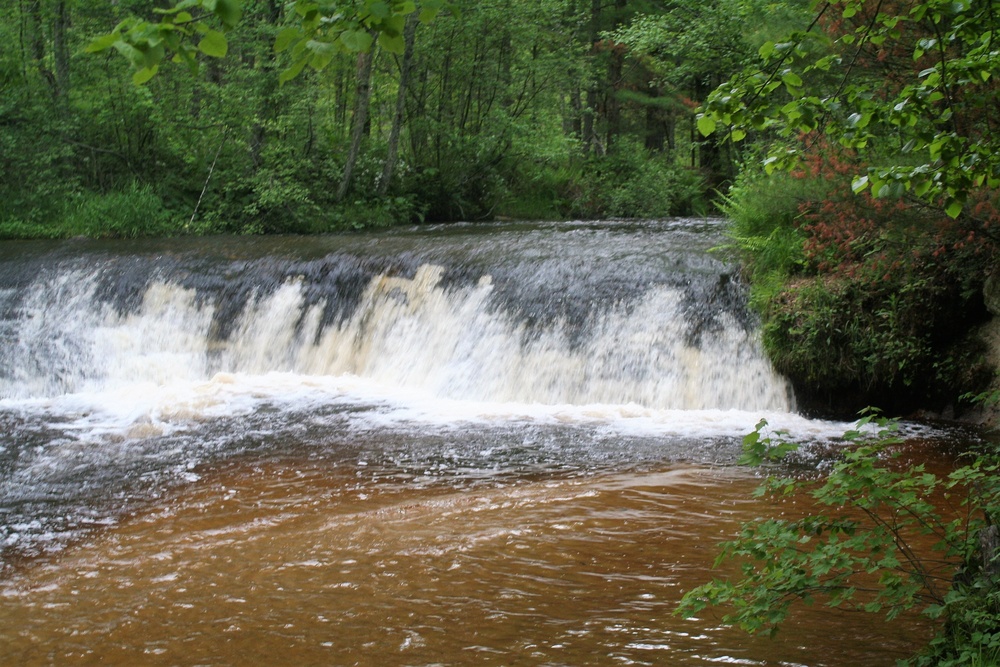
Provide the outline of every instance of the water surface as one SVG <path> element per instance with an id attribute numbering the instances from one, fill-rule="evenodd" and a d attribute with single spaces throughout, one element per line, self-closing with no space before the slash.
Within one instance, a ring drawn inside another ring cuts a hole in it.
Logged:
<path id="1" fill-rule="evenodd" d="M 606 664 L 891 665 L 926 640 L 927 628 L 914 617 L 892 623 L 823 609 L 808 610 L 774 640 L 746 637 L 711 616 L 682 621 L 671 614 L 682 592 L 710 578 L 717 544 L 753 517 L 804 508 L 774 507 L 751 497 L 755 473 L 735 466 L 741 438 L 762 416 L 827 457 L 847 425 L 806 419 L 795 413 L 794 395 L 763 355 L 736 271 L 708 249 L 722 242 L 722 222 L 673 220 L 647 223 L 462 225 L 313 238 L 210 239 L 130 242 L 10 243 L 0 249 L 0 583 L 0 661 L 9 664 L 461 664 L 602 665 Z M 954 435 L 914 424 L 906 426 L 917 450 L 934 450 Z"/>

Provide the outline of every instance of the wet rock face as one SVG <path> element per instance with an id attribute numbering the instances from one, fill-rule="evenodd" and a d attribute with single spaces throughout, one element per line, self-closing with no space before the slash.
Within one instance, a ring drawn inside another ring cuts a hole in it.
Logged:
<path id="1" fill-rule="evenodd" d="M 988 311 L 995 316 L 1000 315 L 1000 270 L 994 270 L 987 278 L 984 284 L 983 291 L 984 302 Z"/>
<path id="2" fill-rule="evenodd" d="M 1000 269 L 995 269 L 986 279 L 983 286 L 983 299 L 986 309 L 993 317 L 976 332 L 977 339 L 985 346 L 985 358 L 987 363 L 993 370 L 993 378 L 986 392 L 1000 392 Z M 1000 404 L 992 403 L 979 406 L 966 417 L 970 420 L 994 429 L 1000 427 Z"/>

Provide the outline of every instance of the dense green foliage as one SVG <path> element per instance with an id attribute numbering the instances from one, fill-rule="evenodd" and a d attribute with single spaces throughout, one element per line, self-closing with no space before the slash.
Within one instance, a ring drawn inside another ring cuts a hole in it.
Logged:
<path id="1" fill-rule="evenodd" d="M 695 108 L 715 85 L 744 65 L 769 34 L 742 35 L 730 19 L 724 35 L 713 28 L 720 17 L 762 14 L 768 5 L 757 0 L 715 0 L 692 12 L 685 3 L 645 0 L 586 3 L 579 0 L 379 1 L 180 0 L 175 3 L 24 0 L 0 19 L 0 145 L 6 165 L 0 176 L 0 237 L 131 236 L 140 234 L 309 232 L 406 222 L 461 219 L 659 216 L 706 211 L 714 188 L 732 176 L 732 154 L 715 139 L 702 140 L 695 130 Z M 665 48 L 673 33 L 686 36 L 683 49 Z"/>
<path id="2" fill-rule="evenodd" d="M 716 565 L 732 560 L 739 562 L 739 575 L 709 582 L 686 593 L 677 613 L 691 617 L 713 604 L 729 608 L 724 621 L 754 632 L 774 634 L 796 604 L 820 602 L 832 607 L 884 614 L 890 619 L 911 608 L 940 621 L 941 632 L 911 664 L 919 665 L 991 665 L 1000 660 L 1000 553 L 995 551 L 1000 500 L 1000 466 L 994 456 L 978 457 L 942 476 L 926 471 L 924 464 L 903 461 L 899 447 L 902 442 L 897 423 L 869 414 L 846 437 L 847 449 L 820 479 L 807 474 L 768 478 L 757 493 L 778 501 L 808 493 L 819 513 L 790 518 L 763 519 L 744 525 L 735 540 L 724 543 Z M 765 420 L 744 439 L 743 464 L 757 465 L 784 460 L 799 447 L 768 431 Z"/>
<path id="3" fill-rule="evenodd" d="M 998 108 L 996 75 L 1000 59 L 992 37 L 1000 24 L 997 2 L 926 0 L 915 2 L 892 0 L 837 0 L 819 4 L 815 20 L 808 30 L 791 33 L 784 41 L 768 41 L 759 48 L 760 62 L 718 89 L 709 98 L 699 119 L 700 130 L 710 135 L 720 123 L 729 127 L 730 137 L 736 141 L 763 130 L 784 141 L 773 141 L 766 162 L 769 168 L 795 168 L 817 136 L 827 136 L 857 156 L 852 187 L 857 193 L 870 187 L 877 197 L 898 197 L 907 192 L 932 205 L 941 205 L 950 217 L 957 217 L 974 191 L 1000 187 L 1000 147 L 993 124 Z M 816 135 L 803 143 L 802 135 Z"/>
<path id="4" fill-rule="evenodd" d="M 876 2 L 842 0 L 818 4 L 810 28 L 761 44 L 757 61 L 712 92 L 699 115 L 699 128 L 712 136 L 727 136 L 730 144 L 748 145 L 745 167 L 724 205 L 734 221 L 734 242 L 752 278 L 753 302 L 764 318 L 764 344 L 779 370 L 791 377 L 807 409 L 845 413 L 874 402 L 902 412 L 917 408 L 946 409 L 964 392 L 981 390 L 990 377 L 982 350 L 969 333 L 988 318 L 982 295 L 983 285 L 994 269 L 1000 219 L 997 206 L 999 168 L 993 125 L 996 116 L 994 32 L 1000 15 L 998 3 Z"/>
<path id="5" fill-rule="evenodd" d="M 987 316 L 981 292 L 995 257 L 995 241 L 965 216 L 956 222 L 929 209 L 852 193 L 847 180 L 833 173 L 742 177 L 724 204 L 734 219 L 732 244 L 745 260 L 752 285 L 752 304 L 762 314 L 764 344 L 777 368 L 794 380 L 806 407 L 822 411 L 845 412 L 879 399 L 899 411 L 918 407 L 942 409 L 964 392 L 981 389 L 991 376 L 982 347 L 970 334 Z"/>

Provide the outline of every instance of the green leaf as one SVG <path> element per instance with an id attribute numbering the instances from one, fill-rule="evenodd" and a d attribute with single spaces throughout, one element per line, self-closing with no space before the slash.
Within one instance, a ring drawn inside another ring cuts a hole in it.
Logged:
<path id="1" fill-rule="evenodd" d="M 122 38 L 119 33 L 116 31 L 96 38 L 85 47 L 85 52 L 90 53 L 101 53 L 111 47 Z"/>
<path id="2" fill-rule="evenodd" d="M 866 189 L 869 185 L 869 177 L 866 175 L 854 179 L 852 183 L 852 189 L 855 194 L 858 194 Z"/>
<path id="3" fill-rule="evenodd" d="M 302 71 L 310 59 L 308 55 L 300 59 L 288 68 L 280 73 L 279 78 L 279 84 L 283 84 L 288 81 L 298 76 Z"/>
<path id="4" fill-rule="evenodd" d="M 132 79 L 134 84 L 139 85 L 144 84 L 153 78 L 158 70 L 158 65 L 154 65 L 154 66 L 141 69 L 133 73 Z"/>
<path id="5" fill-rule="evenodd" d="M 279 32 L 275 39 L 274 50 L 276 53 L 280 53 L 288 49 L 291 44 L 303 38 L 304 36 L 301 30 L 295 27 L 288 27 Z"/>
<path id="6" fill-rule="evenodd" d="M 715 130 L 717 126 L 716 121 L 710 116 L 703 114 L 698 117 L 697 124 L 697 128 L 702 135 L 706 137 L 712 134 Z"/>
<path id="7" fill-rule="evenodd" d="M 345 30 L 340 36 L 341 43 L 350 51 L 355 52 L 367 52 L 372 46 L 374 39 L 370 33 L 362 30 Z"/>
<path id="8" fill-rule="evenodd" d="M 214 9 L 210 9 L 228 30 L 236 26 L 242 16 L 242 5 L 240 0 L 215 0 L 215 5 Z"/>
<path id="9" fill-rule="evenodd" d="M 370 0 L 367 4 L 367 9 L 374 18 L 381 20 L 387 18 L 393 13 L 389 5 L 383 0 L 376 0 L 373 2 Z"/>
<path id="10" fill-rule="evenodd" d="M 329 43 L 315 40 L 308 41 L 308 49 L 313 54 L 309 61 L 309 65 L 317 70 L 322 70 L 331 62 L 336 53 L 336 49 L 334 45 Z"/>
<path id="11" fill-rule="evenodd" d="M 135 68 L 140 69 L 145 67 L 145 58 L 142 52 L 134 46 L 123 40 L 119 40 L 114 43 L 113 47 L 131 63 Z"/>
<path id="12" fill-rule="evenodd" d="M 165 54 L 165 50 L 161 40 L 156 43 L 151 45 L 147 48 L 143 50 L 145 67 L 153 67 L 158 65 L 162 60 Z"/>
<path id="13" fill-rule="evenodd" d="M 313 2 L 305 2 L 301 0 L 298 0 L 295 5 L 295 11 L 304 21 L 308 21 L 319 12 L 319 5 Z"/>
<path id="14" fill-rule="evenodd" d="M 382 48 L 392 53 L 399 54 L 399 55 L 403 54 L 405 47 L 405 41 L 402 35 L 390 35 L 386 32 L 381 32 L 379 35 L 379 43 Z"/>
<path id="15" fill-rule="evenodd" d="M 801 87 L 803 82 L 799 75 L 792 71 L 786 71 L 782 76 L 782 82 L 786 84 L 786 86 L 796 87 Z"/>
<path id="16" fill-rule="evenodd" d="M 402 35 L 405 25 L 406 18 L 401 15 L 395 15 L 388 18 L 382 22 L 381 29 L 383 33 L 387 33 L 391 36 Z"/>
<path id="17" fill-rule="evenodd" d="M 951 198 L 946 202 L 945 212 L 950 218 L 955 219 L 960 215 L 963 209 L 963 204 L 955 198 Z"/>
<path id="18" fill-rule="evenodd" d="M 224 35 L 220 32 L 213 30 L 208 30 L 198 44 L 197 49 L 206 55 L 213 57 L 223 57 L 227 54 L 228 48 L 228 44 Z"/>
<path id="19" fill-rule="evenodd" d="M 773 52 L 776 44 L 772 41 L 767 41 L 759 48 L 758 52 L 759 56 L 763 59 L 767 59 Z"/>

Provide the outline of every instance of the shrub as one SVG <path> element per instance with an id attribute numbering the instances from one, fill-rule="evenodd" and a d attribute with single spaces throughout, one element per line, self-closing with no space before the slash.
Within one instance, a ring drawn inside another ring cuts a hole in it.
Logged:
<path id="1" fill-rule="evenodd" d="M 813 157 L 802 172 L 769 177 L 746 171 L 721 206 L 732 219 L 730 248 L 739 254 L 751 283 L 751 305 L 762 315 L 762 341 L 777 369 L 792 380 L 805 410 L 827 413 L 852 412 L 874 401 L 902 411 L 920 408 L 943 409 L 962 393 L 979 391 L 990 378 L 981 346 L 969 336 L 969 330 L 987 318 L 981 288 L 996 250 L 990 231 L 996 228 L 996 215 L 987 200 L 975 208 L 983 218 L 967 216 L 956 221 L 898 198 L 879 199 L 852 192 L 847 158 L 832 149 Z"/>
<path id="2" fill-rule="evenodd" d="M 774 634 L 792 610 L 792 603 L 821 601 L 833 607 L 885 614 L 890 619 L 909 609 L 918 608 L 927 616 L 940 621 L 940 632 L 923 653 L 912 660 L 912 665 L 991 665 L 1000 652 L 1000 555 L 996 550 L 996 520 L 1000 515 L 1000 465 L 994 454 L 980 456 L 943 477 L 926 471 L 922 464 L 903 464 L 893 448 L 901 442 L 897 423 L 869 413 L 844 437 L 850 445 L 825 477 L 817 481 L 808 476 L 769 477 L 756 493 L 782 499 L 807 492 L 823 512 L 794 519 L 763 519 L 743 525 L 737 538 L 723 544 L 716 564 L 735 559 L 741 563 L 740 577 L 709 582 L 685 593 L 676 613 L 690 618 L 711 604 L 730 608 L 723 621 L 753 633 Z M 756 465 L 782 460 L 799 447 L 769 433 L 764 419 L 744 440 L 743 464 Z M 918 546 L 919 541 L 934 541 L 932 552 Z M 942 511 L 936 503 L 943 502 L 948 510 Z"/>
<path id="3" fill-rule="evenodd" d="M 768 176 L 757 170 L 744 167 L 729 193 L 720 198 L 719 207 L 731 222 L 728 235 L 731 240 L 729 247 L 744 261 L 746 270 L 752 282 L 759 283 L 761 278 L 790 276 L 799 273 L 805 259 L 803 248 L 807 236 L 800 228 L 803 206 L 824 196 L 829 188 L 828 184 L 818 179 L 793 176 L 783 172 Z"/>
<path id="4" fill-rule="evenodd" d="M 133 238 L 143 236 L 167 235 L 171 233 L 178 233 L 183 226 L 176 222 L 171 225 L 171 216 L 165 209 L 161 200 L 149 185 L 132 182 L 127 189 L 106 194 L 88 193 L 78 194 L 68 202 L 63 220 L 59 226 L 62 236 L 74 236 L 81 235 L 99 238 Z"/>
<path id="5" fill-rule="evenodd" d="M 623 141 L 612 154 L 590 158 L 568 183 L 564 199 L 570 216 L 588 218 L 616 217 L 621 218 L 657 218 L 675 215 L 703 214 L 708 209 L 704 183 L 700 175 L 677 164 L 672 153 L 652 154 L 643 147 Z"/>

